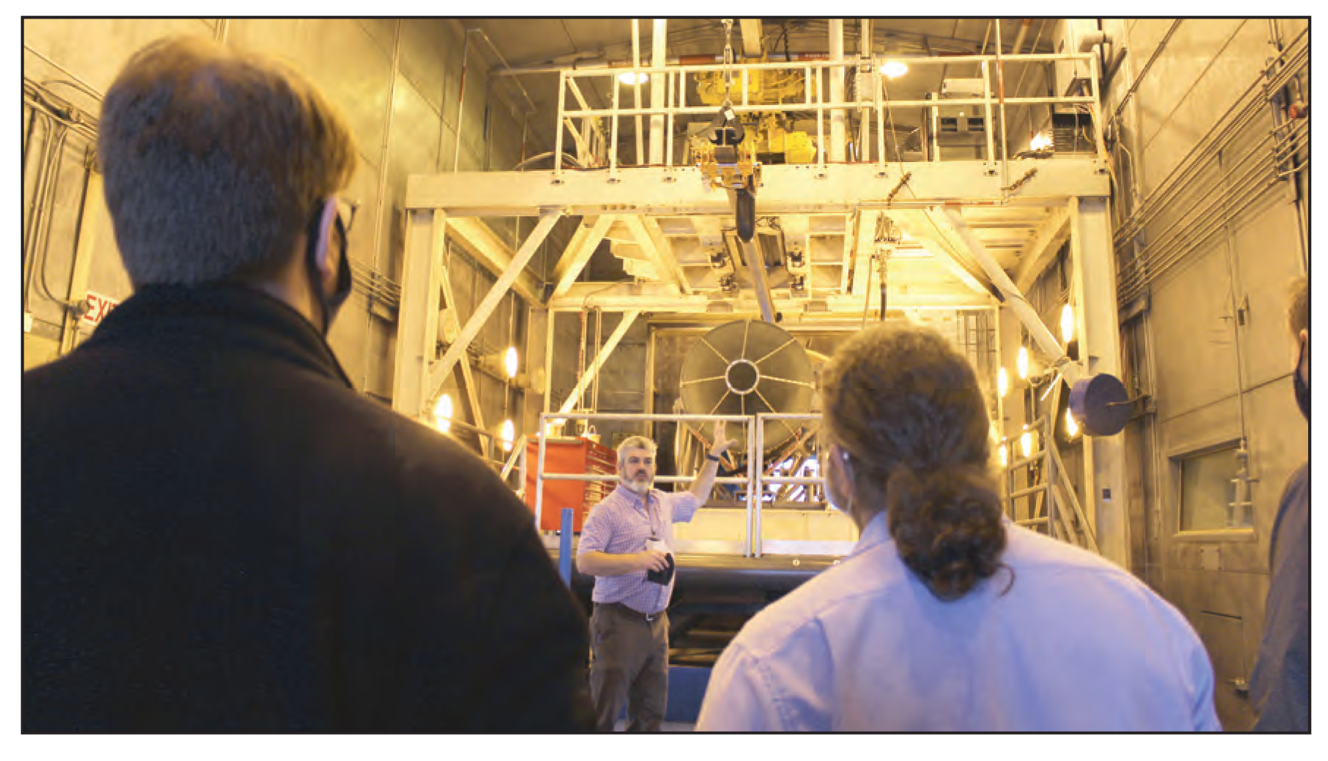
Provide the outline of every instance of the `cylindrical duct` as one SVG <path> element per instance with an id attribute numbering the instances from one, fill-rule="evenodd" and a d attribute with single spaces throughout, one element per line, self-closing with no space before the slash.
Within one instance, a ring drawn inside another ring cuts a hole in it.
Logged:
<path id="1" fill-rule="evenodd" d="M 712 330 L 696 342 L 688 352 L 681 369 L 680 396 L 686 414 L 750 415 L 769 412 L 803 414 L 810 410 L 814 392 L 812 363 L 804 347 L 792 336 L 777 326 L 757 320 L 743 320 L 724 324 Z M 797 426 L 771 425 L 766 428 L 764 444 L 768 448 L 776 448 L 791 439 Z"/>

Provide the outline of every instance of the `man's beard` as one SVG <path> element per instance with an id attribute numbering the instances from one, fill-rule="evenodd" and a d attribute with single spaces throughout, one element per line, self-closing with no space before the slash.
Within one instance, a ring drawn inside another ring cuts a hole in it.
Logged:
<path id="1" fill-rule="evenodd" d="M 649 490 L 653 483 L 653 477 L 644 476 L 638 478 L 629 480 L 621 477 L 620 481 L 631 490 L 638 493 Z"/>

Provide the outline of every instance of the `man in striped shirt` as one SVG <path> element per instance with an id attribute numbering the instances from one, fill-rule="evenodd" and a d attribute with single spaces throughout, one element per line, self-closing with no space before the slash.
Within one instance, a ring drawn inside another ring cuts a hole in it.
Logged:
<path id="1" fill-rule="evenodd" d="M 611 731 L 625 704 L 629 710 L 629 731 L 659 731 L 665 713 L 668 671 L 668 621 L 666 612 L 673 586 L 673 522 L 690 522 L 699 506 L 709 498 L 721 456 L 736 442 L 725 437 L 723 421 L 715 423 L 715 435 L 704 465 L 687 492 L 667 493 L 651 488 L 655 474 L 656 443 L 642 436 L 632 436 L 618 446 L 617 468 L 620 485 L 604 500 L 592 508 L 583 528 L 577 552 L 577 566 L 582 572 L 597 577 L 592 596 L 594 607 L 591 619 L 592 652 L 590 682 L 599 731 Z"/>

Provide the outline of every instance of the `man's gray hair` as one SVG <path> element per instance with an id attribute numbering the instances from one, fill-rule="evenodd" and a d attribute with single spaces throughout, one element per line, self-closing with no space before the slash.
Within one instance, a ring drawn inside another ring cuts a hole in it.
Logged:
<path id="1" fill-rule="evenodd" d="M 624 454 L 627 449 L 644 449 L 649 451 L 652 457 L 657 453 L 657 446 L 654 441 L 646 437 L 638 435 L 634 435 L 629 437 L 621 442 L 617 449 L 617 459 L 620 467 L 624 462 Z"/>

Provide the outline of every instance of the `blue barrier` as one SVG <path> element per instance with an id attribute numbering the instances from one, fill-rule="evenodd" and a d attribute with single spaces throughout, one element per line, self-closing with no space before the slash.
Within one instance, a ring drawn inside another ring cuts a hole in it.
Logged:
<path id="1" fill-rule="evenodd" d="M 572 508 L 563 508 L 561 512 L 561 525 L 559 551 L 559 572 L 563 582 L 570 587 L 571 581 L 573 518 L 574 513 Z"/>

